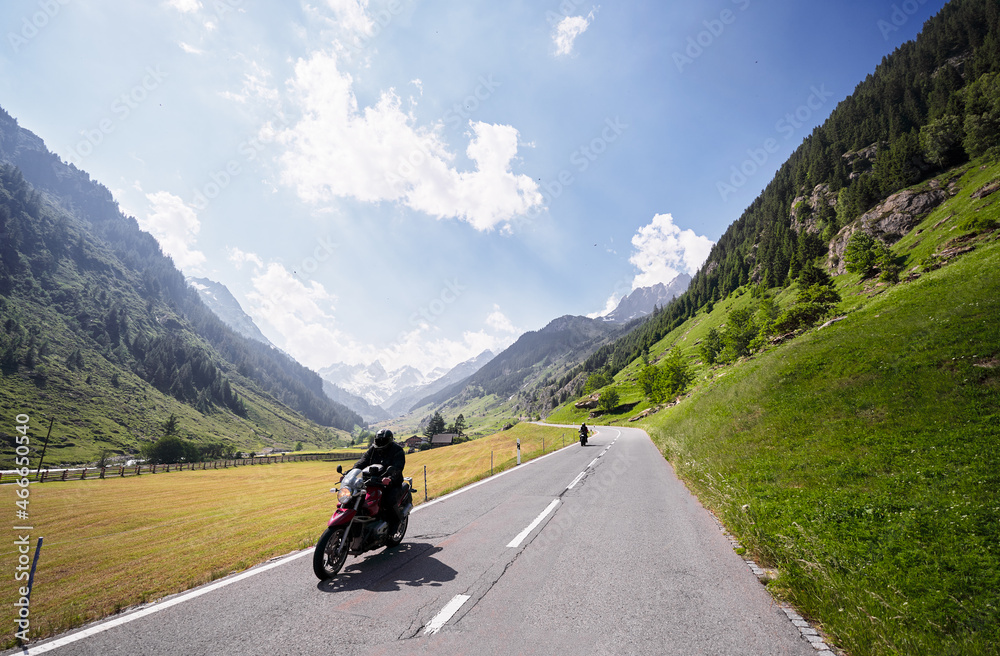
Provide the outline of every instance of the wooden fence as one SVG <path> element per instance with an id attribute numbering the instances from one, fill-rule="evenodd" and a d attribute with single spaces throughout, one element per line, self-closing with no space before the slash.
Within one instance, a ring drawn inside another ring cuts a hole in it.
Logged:
<path id="1" fill-rule="evenodd" d="M 316 454 L 285 454 L 189 463 L 159 464 L 142 463 L 129 466 L 119 465 L 102 467 L 78 468 L 43 469 L 37 475 L 33 468 L 28 478 L 34 482 L 91 480 L 191 470 L 226 469 L 230 467 L 251 466 L 291 462 L 318 461 L 345 461 L 358 459 L 363 453 L 357 452 L 332 452 Z M 21 478 L 16 472 L 0 472 L 0 484 L 12 483 Z"/>

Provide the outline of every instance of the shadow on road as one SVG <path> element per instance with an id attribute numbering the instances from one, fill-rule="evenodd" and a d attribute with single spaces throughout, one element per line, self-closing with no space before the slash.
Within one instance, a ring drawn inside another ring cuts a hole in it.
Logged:
<path id="1" fill-rule="evenodd" d="M 339 575 L 330 580 L 319 583 L 317 587 L 322 592 L 334 593 L 364 589 L 377 592 L 399 591 L 402 587 L 438 586 L 455 579 L 457 571 L 433 557 L 442 549 L 427 543 L 405 542 L 395 548 L 381 551 L 366 557 L 351 557 Z"/>

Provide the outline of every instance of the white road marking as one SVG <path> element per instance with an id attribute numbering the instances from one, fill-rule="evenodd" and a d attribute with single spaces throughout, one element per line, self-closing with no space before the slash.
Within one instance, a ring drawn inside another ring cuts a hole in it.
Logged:
<path id="1" fill-rule="evenodd" d="M 520 546 L 521 542 L 544 520 L 546 516 L 552 512 L 559 503 L 559 499 L 554 499 L 545 510 L 541 513 L 520 533 L 506 546 L 510 548 L 516 548 Z"/>
<path id="2" fill-rule="evenodd" d="M 568 485 L 566 489 L 571 489 L 585 476 L 586 472 L 586 470 L 582 472 Z"/>
<path id="3" fill-rule="evenodd" d="M 472 597 L 469 595 L 455 595 L 424 628 L 424 635 L 434 634 L 442 628 L 458 611 L 467 600 Z"/>
<path id="4" fill-rule="evenodd" d="M 495 480 L 505 475 L 521 470 L 525 467 L 531 465 L 571 447 L 563 447 L 555 451 L 551 452 L 547 454 L 526 462 L 523 464 L 504 471 L 487 478 L 471 484 L 448 494 L 428 502 L 423 503 L 413 508 L 411 514 L 451 498 L 472 489 Z"/>
<path id="5" fill-rule="evenodd" d="M 56 640 L 38 645 L 34 645 L 24 648 L 21 654 L 32 656 L 54 650 L 111 629 L 166 609 L 245 579 L 249 577 L 280 566 L 310 553 L 309 549 L 250 570 L 231 578 L 227 578 L 206 586 L 154 604 Z"/>

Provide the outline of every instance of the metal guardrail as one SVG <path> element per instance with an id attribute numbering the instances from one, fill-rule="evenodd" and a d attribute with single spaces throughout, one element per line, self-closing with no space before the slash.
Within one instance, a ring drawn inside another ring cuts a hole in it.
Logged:
<path id="1" fill-rule="evenodd" d="M 332 452 L 316 454 L 283 454 L 275 456 L 256 456 L 252 458 L 225 459 L 201 462 L 162 464 L 154 464 L 142 463 L 129 466 L 119 465 L 100 467 L 60 468 L 46 468 L 37 474 L 32 469 L 28 478 L 34 482 L 94 480 L 191 470 L 227 469 L 233 467 L 323 460 L 328 461 L 339 461 L 356 460 L 362 454 L 354 452 Z M 16 472 L 0 472 L 0 485 L 13 483 L 21 478 Z"/>

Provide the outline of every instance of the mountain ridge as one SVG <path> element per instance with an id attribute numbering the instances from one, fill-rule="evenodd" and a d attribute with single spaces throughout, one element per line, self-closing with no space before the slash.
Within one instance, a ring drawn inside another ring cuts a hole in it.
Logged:
<path id="1" fill-rule="evenodd" d="M 235 333 L 205 305 L 150 234 L 141 230 L 134 218 L 123 215 L 108 190 L 73 165 L 67 165 L 46 149 L 41 138 L 20 127 L 10 114 L 0 108 L 0 162 L 3 166 L 0 220 L 0 294 L 4 299 L 2 314 L 10 329 L 0 336 L 6 364 L 0 385 L 19 387 L 22 380 L 32 380 L 38 391 L 51 385 L 67 392 L 57 405 L 64 407 L 79 395 L 90 396 L 84 386 L 100 385 L 108 399 L 121 397 L 136 408 L 152 402 L 163 408 L 165 394 L 175 413 L 189 415 L 175 400 L 203 415 L 219 434 L 238 442 L 291 436 L 290 427 L 296 424 L 304 438 L 333 439 L 334 433 L 317 430 L 320 425 L 347 431 L 365 423 L 359 415 L 324 395 L 320 377 L 273 348 Z M 116 450 L 129 449 L 156 432 L 152 417 L 141 418 L 130 409 L 125 414 L 108 406 L 102 417 L 81 413 L 96 435 L 117 435 L 111 442 Z M 98 440 L 86 436 L 87 444 L 65 453 L 92 454 Z M 48 317 L 46 330 L 34 326 L 31 314 Z M 119 428 L 107 428 L 107 418 L 121 416 Z M 194 431 L 191 437 L 205 441 L 210 436 Z M 66 430 L 79 436 L 80 429 L 71 425 Z M 279 428 L 278 416 L 289 419 Z M 24 390 L 33 399 L 39 392 Z M 59 334 L 59 343 L 47 336 Z"/>
<path id="2" fill-rule="evenodd" d="M 186 277 L 187 281 L 199 294 L 204 302 L 221 320 L 238 333 L 246 337 L 275 348 L 273 343 L 264 335 L 251 317 L 247 314 L 228 288 L 224 284 L 202 277 Z"/>
<path id="3" fill-rule="evenodd" d="M 662 307 L 687 290 L 693 277 L 686 273 L 680 273 L 667 284 L 661 282 L 651 286 L 637 288 L 623 298 L 613 311 L 603 316 L 603 320 L 619 323 L 624 323 L 647 316 L 653 313 L 657 307 Z"/>

